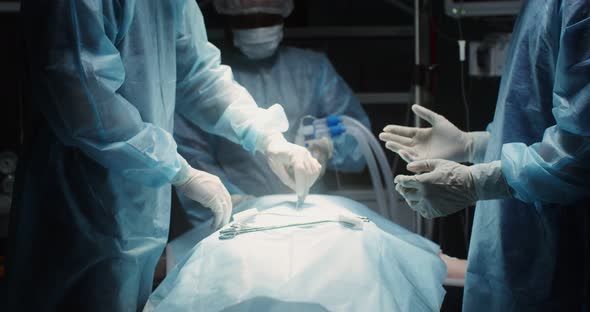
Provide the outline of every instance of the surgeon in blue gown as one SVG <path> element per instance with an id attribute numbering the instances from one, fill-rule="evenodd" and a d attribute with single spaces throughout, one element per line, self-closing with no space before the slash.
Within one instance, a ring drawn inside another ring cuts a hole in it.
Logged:
<path id="1" fill-rule="evenodd" d="M 420 174 L 396 177 L 396 187 L 413 209 L 430 218 L 451 214 L 477 202 L 469 253 L 463 311 L 588 311 L 588 303 L 588 204 L 590 192 L 590 2 L 575 0 L 525 0 L 515 27 L 501 84 L 494 119 L 486 131 L 465 133 L 459 130 L 445 118 L 425 108 L 414 106 L 413 111 L 431 124 L 432 128 L 415 128 L 392 125 L 386 127 L 380 136 L 388 148 L 396 152 L 409 163 L 407 169 Z M 464 166 L 462 162 L 472 162 L 473 166 Z"/>
<path id="2" fill-rule="evenodd" d="M 28 90 L 35 111 L 39 113 L 36 140 L 20 165 L 11 223 L 11 244 L 7 259 L 7 278 L 0 293 L 0 311 L 134 311 L 142 309 L 152 289 L 154 268 L 167 240 L 172 184 L 182 193 L 213 211 L 215 229 L 228 222 L 231 211 L 230 195 L 217 177 L 190 167 L 178 153 L 172 134 L 175 112 L 209 132 L 221 135 L 238 144 L 236 148 L 264 154 L 284 183 L 303 195 L 319 175 L 321 166 L 305 148 L 288 143 L 281 134 L 287 127 L 286 116 L 279 105 L 264 109 L 258 107 L 246 90 L 234 81 L 230 68 L 220 65 L 219 51 L 207 41 L 202 15 L 194 0 L 92 1 L 88 0 L 22 1 L 30 85 Z"/>
<path id="3" fill-rule="evenodd" d="M 300 119 L 307 115 L 320 118 L 329 115 L 347 115 L 356 119 L 370 129 L 369 119 L 352 91 L 335 70 L 325 55 L 313 51 L 280 45 L 283 35 L 283 18 L 288 16 L 293 8 L 293 0 L 279 0 L 261 1 L 251 0 L 239 1 L 217 0 L 213 2 L 217 12 L 224 15 L 231 29 L 231 45 L 222 50 L 223 63 L 231 66 L 236 80 L 248 90 L 260 107 L 268 107 L 276 103 L 282 103 L 291 128 L 284 134 L 288 141 L 294 142 Z M 179 146 L 179 152 L 193 167 L 218 175 L 231 194 L 234 204 L 255 196 L 286 193 L 290 190 L 276 178 L 262 155 L 255 155 L 236 148 L 236 144 L 226 139 L 208 134 L 187 121 L 182 115 L 176 115 L 174 136 Z M 344 172 L 359 172 L 364 168 L 365 162 L 357 143 L 351 136 L 345 134 L 330 140 L 320 140 L 311 146 L 312 154 L 317 157 L 322 166 Z M 179 194 L 179 199 L 190 222 L 196 226 L 208 220 L 212 216 L 209 210 Z M 318 183 L 315 190 L 321 189 L 322 185 Z"/>

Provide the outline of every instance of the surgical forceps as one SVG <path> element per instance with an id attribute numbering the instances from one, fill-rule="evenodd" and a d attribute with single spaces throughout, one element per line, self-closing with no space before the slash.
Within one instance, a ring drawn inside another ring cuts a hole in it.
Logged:
<path id="1" fill-rule="evenodd" d="M 232 223 L 229 228 L 224 229 L 219 232 L 219 238 L 223 240 L 231 239 L 241 234 L 255 232 L 265 231 L 285 228 L 305 226 L 315 225 L 325 223 L 340 223 L 350 227 L 362 228 L 362 223 L 366 222 L 370 222 L 369 218 L 362 216 L 340 216 L 338 220 L 323 220 L 279 225 L 269 226 L 261 226 L 257 227 L 242 223 Z"/>

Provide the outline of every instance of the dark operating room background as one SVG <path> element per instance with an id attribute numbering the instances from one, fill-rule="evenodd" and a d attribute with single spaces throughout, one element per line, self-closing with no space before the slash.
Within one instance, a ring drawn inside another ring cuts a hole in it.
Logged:
<path id="1" fill-rule="evenodd" d="M 286 21 L 285 44 L 314 49 L 326 53 L 335 67 L 359 97 L 372 122 L 372 131 L 376 136 L 384 126 L 391 123 L 406 124 L 414 118 L 408 112 L 409 104 L 413 103 L 413 93 L 412 88 L 415 75 L 413 19 L 412 12 L 404 9 L 413 7 L 412 1 L 406 0 L 389 1 L 385 0 L 295 0 L 295 11 Z M 468 41 L 481 40 L 490 33 L 510 32 L 515 17 L 462 18 L 460 22 L 444 13 L 444 1 L 437 1 L 425 6 L 425 12 L 430 12 L 427 42 L 430 65 L 428 90 L 434 95 L 430 107 L 464 130 L 466 125 L 466 117 L 461 93 L 465 92 L 470 111 L 470 130 L 483 130 L 492 118 L 499 84 L 499 77 L 473 77 L 467 74 L 464 83 L 461 80 L 457 41 L 461 25 L 462 37 Z M 23 71 L 22 42 L 18 12 L 12 9 L 17 1 L 0 0 L 0 153 L 6 152 L 21 153 L 35 126 L 26 100 L 28 96 L 22 91 Z M 465 258 L 467 254 L 467 246 L 464 233 L 464 214 L 459 214 L 438 220 L 435 225 L 434 239 L 448 255 Z M 223 20 L 212 10 L 211 1 L 205 0 L 200 2 L 204 14 L 210 40 L 219 46 L 223 45 Z M 0 202 L 0 257 L 6 253 L 6 228 L 8 207 Z M 370 180 L 367 172 L 360 175 L 343 175 L 342 182 L 352 187 L 370 187 Z M 460 292 L 450 291 L 444 307 L 448 310 L 456 310 L 460 301 Z M 398 164 L 394 169 L 397 173 L 404 173 L 403 162 L 396 162 L 393 153 L 387 152 L 390 162 Z M 0 193 L 6 197 L 10 195 L 5 186 Z M 334 176 L 328 174 L 329 183 L 334 186 Z M 8 176 L 0 173 L 0 180 Z"/>

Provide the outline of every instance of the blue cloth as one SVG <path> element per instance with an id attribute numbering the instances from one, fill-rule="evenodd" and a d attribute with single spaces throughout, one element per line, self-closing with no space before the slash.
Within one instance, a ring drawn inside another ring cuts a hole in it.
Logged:
<path id="1" fill-rule="evenodd" d="M 340 215 L 358 215 L 368 217 L 371 221 L 362 225 L 362 230 L 355 230 L 335 223 L 244 234 L 229 240 L 220 240 L 218 231 L 195 245 L 190 243 L 191 237 L 180 237 L 171 243 L 169 258 L 178 263 L 149 298 L 145 311 L 319 311 L 352 311 L 439 311 L 445 294 L 442 284 L 446 276 L 446 267 L 438 255 L 439 246 L 385 219 L 361 204 L 342 197 L 310 195 L 302 208 L 295 208 L 296 195 L 274 195 L 261 197 L 241 204 L 238 209 L 245 210 L 255 208 L 260 212 L 244 218 L 238 222 L 258 225 L 285 224 L 329 219 L 334 220 Z M 200 235 L 191 231 L 184 235 Z"/>
<path id="2" fill-rule="evenodd" d="M 275 103 L 283 104 L 290 126 L 284 137 L 293 143 L 300 119 L 307 115 L 322 117 L 332 114 L 347 115 L 356 119 L 370 129 L 369 119 L 352 91 L 337 73 L 325 55 L 307 50 L 289 47 L 281 47 L 274 58 L 258 61 L 250 60 L 238 53 L 229 51 L 223 55 L 223 62 L 232 68 L 236 80 L 246 88 L 261 107 L 268 107 Z M 238 149 L 236 145 L 225 139 L 207 134 L 188 122 L 181 116 L 176 116 L 175 133 L 179 152 L 195 168 L 206 171 L 219 177 L 232 194 L 246 194 L 257 196 L 286 193 L 291 193 L 290 189 L 282 183 L 270 168 L 265 157 L 260 154 L 253 155 Z M 334 139 L 335 152 L 328 167 L 345 172 L 356 172 L 362 170 L 365 164 L 364 159 L 354 138 L 346 134 Z M 196 225 L 210 218 L 212 213 L 200 205 L 180 195 L 180 200 L 191 222 Z M 316 187 L 321 188 L 321 182 Z"/>
<path id="3" fill-rule="evenodd" d="M 172 134 L 175 111 L 208 131 L 219 134 L 253 151 L 256 142 L 274 115 L 257 107 L 247 92 L 233 81 L 230 69 L 220 65 L 219 51 L 207 41 L 202 15 L 194 0 L 165 1 L 158 0 L 124 1 L 59 0 L 53 1 L 29 0 L 22 3 L 31 85 L 27 92 L 32 96 L 33 106 L 41 115 L 37 138 L 30 154 L 21 165 L 11 220 L 11 245 L 8 258 L 5 297 L 0 302 L 7 307 L 4 311 L 54 310 L 75 311 L 132 311 L 141 309 L 151 292 L 153 272 L 168 236 L 171 188 L 169 183 L 181 169 L 181 161 Z"/>
<path id="4" fill-rule="evenodd" d="M 587 198 L 590 188 L 590 17 L 590 5 L 587 1 L 532 0 L 525 2 L 515 28 L 501 85 L 494 120 L 490 127 L 491 134 L 484 161 L 501 160 L 503 173 L 514 194 L 515 199 L 482 201 L 477 204 L 469 253 L 464 302 L 464 311 L 580 311 L 589 309 L 584 304 L 584 279 L 588 278 L 588 244 L 587 217 L 588 209 Z"/>

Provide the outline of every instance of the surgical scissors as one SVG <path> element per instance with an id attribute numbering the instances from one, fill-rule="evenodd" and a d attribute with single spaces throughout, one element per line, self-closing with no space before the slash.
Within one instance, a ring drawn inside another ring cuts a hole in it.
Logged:
<path id="1" fill-rule="evenodd" d="M 231 239 L 241 234 L 255 232 L 265 231 L 285 228 L 305 226 L 315 225 L 325 223 L 340 223 L 346 225 L 350 227 L 357 227 L 359 226 L 358 222 L 353 222 L 348 216 L 348 220 L 342 217 L 338 220 L 322 220 L 307 222 L 303 222 L 288 224 L 269 226 L 263 226 L 257 227 L 242 223 L 235 223 L 231 224 L 229 228 L 224 229 L 219 232 L 219 238 L 224 240 L 227 239 Z M 370 222 L 369 218 L 362 216 L 353 216 L 361 220 L 359 222 Z"/>

